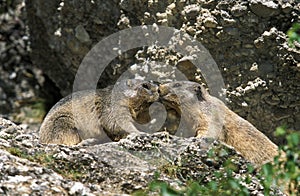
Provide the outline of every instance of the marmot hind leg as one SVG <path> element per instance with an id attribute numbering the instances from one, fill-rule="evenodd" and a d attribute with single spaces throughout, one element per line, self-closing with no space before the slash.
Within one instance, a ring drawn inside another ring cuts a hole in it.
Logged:
<path id="1" fill-rule="evenodd" d="M 40 133 L 40 142 L 43 143 L 63 144 L 68 145 L 74 145 L 79 143 L 83 140 L 82 139 L 79 134 L 79 130 L 76 127 L 74 121 L 71 117 L 67 116 L 61 116 L 63 117 L 56 118 L 53 123 L 52 125 L 54 125 L 43 129 L 43 132 Z"/>

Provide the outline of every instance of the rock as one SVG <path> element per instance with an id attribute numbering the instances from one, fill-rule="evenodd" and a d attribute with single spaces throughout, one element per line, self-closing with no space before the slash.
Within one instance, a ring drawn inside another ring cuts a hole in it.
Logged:
<path id="1" fill-rule="evenodd" d="M 271 0 L 251 0 L 250 3 L 250 7 L 253 12 L 257 15 L 264 18 L 269 17 L 271 17 L 275 15 L 278 15 L 280 12 L 278 4 Z"/>
<path id="2" fill-rule="evenodd" d="M 255 0 L 249 1 L 192 1 L 146 1 L 89 1 L 75 0 L 62 3 L 58 1 L 47 3 L 38 0 L 26 1 L 26 10 L 13 1 L 11 11 L 0 8 L 1 36 L 0 48 L 1 52 L 0 59 L 0 116 L 7 117 L 21 122 L 34 122 L 25 116 L 35 113 L 37 109 L 32 109 L 26 104 L 34 102 L 41 92 L 49 91 L 46 97 L 48 106 L 44 110 L 44 114 L 60 97 L 59 90 L 64 96 L 72 91 L 72 86 L 77 69 L 86 53 L 97 43 L 104 38 L 122 29 L 138 26 L 142 24 L 149 25 L 157 24 L 173 27 L 194 37 L 208 50 L 218 65 L 226 84 L 228 95 L 228 106 L 245 118 L 252 116 L 251 122 L 260 130 L 277 143 L 283 142 L 273 137 L 274 130 L 283 124 L 292 129 L 299 130 L 299 123 L 293 123 L 287 117 L 278 122 L 272 115 L 283 107 L 288 109 L 292 118 L 296 119 L 299 108 L 291 103 L 299 103 L 298 88 L 300 71 L 299 62 L 300 57 L 297 47 L 293 49 L 289 48 L 286 37 L 286 30 L 290 28 L 295 21 L 299 21 L 299 2 L 294 0 L 290 1 Z M 152 45 L 141 49 L 134 49 L 123 54 L 112 61 L 98 83 L 99 87 L 104 87 L 109 84 L 113 84 L 129 67 L 135 64 L 140 68 L 137 72 L 145 67 L 141 64 L 151 61 L 174 66 L 183 57 L 179 52 L 173 51 L 168 48 L 160 48 Z M 269 93 L 278 94 L 283 92 L 289 92 L 288 96 L 281 99 L 279 105 L 265 104 L 265 100 L 258 97 Z M 267 82 L 265 87 L 260 86 L 254 90 L 246 89 L 248 93 L 232 92 L 240 85 L 244 90 L 249 81 L 254 81 L 257 77 Z M 154 70 L 158 79 L 170 77 L 172 81 L 174 75 L 171 68 L 168 72 L 161 66 L 153 67 L 153 63 L 148 68 Z M 195 73 L 191 71 L 184 73 L 188 78 L 205 83 L 199 72 Z M 41 66 L 47 77 L 35 69 L 31 72 L 33 65 Z M 249 71 L 255 62 L 258 66 L 258 71 Z M 247 113 L 242 106 L 244 100 L 248 105 Z M 24 20 L 28 22 L 30 36 L 26 29 Z M 129 77 L 140 77 L 135 71 Z M 264 104 L 263 110 L 256 112 Z M 15 111 L 15 115 L 9 115 L 11 111 Z M 39 117 L 35 122 L 39 122 L 42 117 Z M 31 59 L 28 55 L 32 50 Z M 9 4 L 3 3 L 3 8 Z M 48 78 L 52 79 L 52 84 Z"/>
<path id="3" fill-rule="evenodd" d="M 184 8 L 183 15 L 185 16 L 187 20 L 191 20 L 196 19 L 197 15 L 198 16 L 200 9 L 200 7 L 196 4 L 191 4 L 193 5 L 189 5 L 185 7 Z"/>
<path id="4" fill-rule="evenodd" d="M 41 67 L 46 74 L 53 80 L 60 89 L 63 95 L 69 94 L 71 91 L 74 78 L 78 67 L 83 57 L 89 50 L 91 46 L 82 45 L 90 42 L 95 43 L 118 29 L 117 25 L 120 13 L 118 1 L 87 1 L 77 0 L 65 2 L 61 6 L 59 1 L 52 1 L 46 5 L 40 0 L 35 0 L 33 1 L 27 1 L 26 4 L 28 12 L 28 20 L 30 27 L 30 33 L 35 35 L 36 39 L 31 40 L 31 45 L 33 50 L 32 57 L 37 65 Z M 64 79 L 57 78 L 58 71 L 65 76 Z M 61 37 L 54 34 L 59 28 L 61 32 Z M 42 62 L 44 58 L 57 60 Z M 56 11 L 58 7 L 60 7 L 60 11 Z M 45 6 L 48 8 L 44 10 Z"/>
<path id="5" fill-rule="evenodd" d="M 218 24 L 215 19 L 211 17 L 208 17 L 204 19 L 203 22 L 205 27 L 211 28 L 215 28 L 217 25 Z"/>
<path id="6" fill-rule="evenodd" d="M 237 17 L 244 16 L 242 15 L 246 14 L 247 10 L 247 7 L 244 5 L 237 4 L 231 8 L 231 12 L 233 16 Z"/>
<path id="7" fill-rule="evenodd" d="M 27 110 L 31 104 L 34 105 L 40 101 L 42 102 L 43 98 L 47 93 L 41 89 L 45 89 L 49 87 L 45 81 L 45 75 L 43 75 L 41 70 L 33 66 L 29 55 L 30 51 L 29 42 L 29 37 L 25 22 L 26 20 L 25 5 L 23 0 L 15 0 L 13 1 L 6 1 L 1 2 L 0 11 L 0 33 L 1 31 L 0 40 L 0 76 L 1 74 L 0 83 L 0 116 L 9 118 L 17 122 L 22 118 L 22 122 L 25 123 L 32 122 L 39 123 L 43 117 L 43 115 L 37 116 L 31 115 L 32 113 Z M 53 96 L 50 95 L 45 97 L 51 102 L 52 97 L 59 94 L 54 92 Z M 41 110 L 45 105 L 41 104 Z"/>
<path id="8" fill-rule="evenodd" d="M 151 135 L 146 133 L 131 135 L 123 139 L 118 142 L 114 142 L 92 146 L 81 146 L 43 145 L 38 143 L 37 136 L 30 130 L 24 130 L 7 120 L 0 118 L 0 123 L 1 127 L 0 133 L 4 132 L 8 134 L 10 139 L 4 138 L 0 134 L 0 156 L 1 160 L 0 167 L 1 177 L 0 175 L 1 192 L 9 195 L 14 194 L 30 194 L 42 195 L 63 194 L 80 195 L 129 194 L 136 190 L 145 189 L 154 178 L 155 172 L 161 171 L 158 180 L 163 180 L 174 186 L 179 187 L 185 184 L 187 179 L 201 179 L 204 184 L 215 178 L 214 172 L 222 172 L 224 169 L 225 162 L 231 161 L 236 168 L 233 172 L 232 176 L 241 178 L 245 177 L 249 162 L 244 159 L 232 148 L 210 138 L 182 138 L 170 135 L 165 132 L 156 133 Z M 250 181 L 246 186 L 250 193 L 256 191 L 258 195 L 264 193 L 260 183 L 253 173 L 248 177 Z M 168 167 L 179 167 L 183 169 L 174 170 L 177 177 L 167 174 Z M 31 146 L 25 145 L 19 140 L 24 137 L 32 142 Z M 15 132 L 8 131 L 9 129 L 20 130 Z"/>
<path id="9" fill-rule="evenodd" d="M 78 25 L 75 29 L 75 37 L 80 41 L 83 43 L 87 43 L 91 42 L 90 37 L 88 33 L 82 25 Z"/>
<path id="10" fill-rule="evenodd" d="M 282 5 L 282 9 L 284 13 L 289 13 L 293 10 L 293 6 L 289 3 L 284 3 L 286 4 Z"/>

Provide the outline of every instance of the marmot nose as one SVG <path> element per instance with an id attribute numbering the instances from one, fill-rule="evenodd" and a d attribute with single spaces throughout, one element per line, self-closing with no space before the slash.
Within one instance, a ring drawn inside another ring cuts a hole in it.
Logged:
<path id="1" fill-rule="evenodd" d="M 142 86 L 144 88 L 148 90 L 151 90 L 151 86 L 147 83 L 143 83 Z"/>
<path id="2" fill-rule="evenodd" d="M 164 84 L 160 84 L 162 85 L 159 85 L 158 92 L 160 96 L 164 96 L 164 95 L 168 94 L 168 91 L 165 85 Z"/>
<path id="3" fill-rule="evenodd" d="M 142 88 L 148 91 L 149 92 L 153 93 L 157 93 L 158 87 L 158 86 L 153 84 L 147 83 L 143 83 L 142 86 Z"/>

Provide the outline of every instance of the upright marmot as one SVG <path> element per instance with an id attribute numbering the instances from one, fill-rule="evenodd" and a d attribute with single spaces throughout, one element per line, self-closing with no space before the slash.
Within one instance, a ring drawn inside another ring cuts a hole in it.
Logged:
<path id="1" fill-rule="evenodd" d="M 244 157 L 258 166 L 270 161 L 278 154 L 278 147 L 273 143 L 262 133 L 258 130 L 250 123 L 232 111 L 220 100 L 208 94 L 204 87 L 197 83 L 186 81 L 181 81 L 179 82 L 174 82 L 160 85 L 159 89 L 161 98 L 165 104 L 177 110 L 188 124 L 192 124 L 195 131 L 195 136 L 200 137 L 204 136 L 216 138 L 233 147 L 243 155 Z"/>
<path id="2" fill-rule="evenodd" d="M 144 117 L 140 117 L 139 114 L 145 112 L 152 102 L 154 102 L 159 99 L 158 86 L 147 81 L 128 79 L 120 82 L 113 86 L 102 89 L 81 91 L 74 93 L 60 100 L 49 112 L 45 118 L 40 128 L 40 143 L 52 143 L 70 145 L 77 144 L 83 140 L 91 138 L 98 140 L 97 143 L 100 143 L 113 140 L 116 141 L 124 137 L 132 132 L 139 132 L 132 121 L 145 121 Z"/>

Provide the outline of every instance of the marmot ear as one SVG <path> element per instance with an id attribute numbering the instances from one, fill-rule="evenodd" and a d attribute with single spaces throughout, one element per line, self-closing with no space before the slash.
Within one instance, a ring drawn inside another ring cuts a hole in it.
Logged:
<path id="1" fill-rule="evenodd" d="M 129 87 L 133 87 L 134 83 L 134 80 L 130 79 L 127 79 L 126 81 L 126 85 Z"/>
<path id="2" fill-rule="evenodd" d="M 199 101 L 203 101 L 204 99 L 202 92 L 201 86 L 198 86 L 198 85 L 194 87 L 195 94 L 197 98 Z"/>

